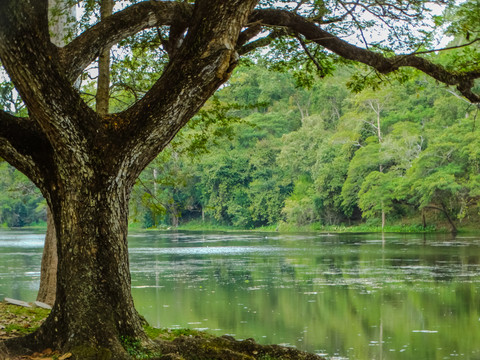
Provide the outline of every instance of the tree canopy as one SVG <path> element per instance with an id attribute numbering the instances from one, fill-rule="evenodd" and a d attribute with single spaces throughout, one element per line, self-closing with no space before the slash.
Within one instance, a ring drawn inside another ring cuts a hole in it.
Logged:
<path id="1" fill-rule="evenodd" d="M 204 135 L 197 118 L 179 133 L 171 145 L 145 169 L 133 191 L 131 207 L 131 221 L 145 227 L 174 226 L 178 223 L 188 226 L 222 226 L 242 228 L 269 227 L 273 229 L 304 226 L 327 230 L 336 226 L 366 223 L 376 227 L 384 212 L 388 226 L 404 224 L 422 231 L 422 213 L 427 215 L 427 225 L 448 228 L 448 218 L 464 226 L 473 225 L 477 218 L 478 204 L 476 192 L 475 147 L 479 126 L 475 126 L 478 110 L 420 73 L 411 75 L 407 82 L 391 81 L 374 92 L 366 90 L 357 94 L 348 91 L 345 84 L 349 76 L 357 71 L 354 66 L 343 66 L 331 77 L 315 80 L 310 89 L 295 87 L 294 75 L 266 69 L 265 64 L 238 67 L 229 84 L 217 92 L 214 103 L 235 103 L 229 124 L 216 122 L 200 147 L 197 136 Z M 445 204 L 446 214 L 439 199 L 447 201 L 444 193 L 434 197 L 427 195 L 430 174 L 454 166 L 458 170 L 451 179 L 456 184 L 463 184 Z M 257 101 L 271 95 L 272 88 L 280 91 L 267 102 Z M 380 124 L 381 142 L 378 137 L 377 120 Z M 258 103 L 257 107 L 247 107 L 247 103 Z M 459 157 L 458 145 L 464 149 Z"/>

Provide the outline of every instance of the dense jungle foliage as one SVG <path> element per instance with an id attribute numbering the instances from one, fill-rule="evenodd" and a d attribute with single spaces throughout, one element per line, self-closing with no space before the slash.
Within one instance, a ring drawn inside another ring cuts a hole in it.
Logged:
<path id="1" fill-rule="evenodd" d="M 406 224 L 419 227 L 445 226 L 450 229 L 471 223 L 478 218 L 478 202 L 480 194 L 480 141 L 478 109 L 424 75 L 412 72 L 403 78 L 383 79 L 359 92 L 355 67 L 344 66 L 337 69 L 335 75 L 319 79 L 298 77 L 295 73 L 270 70 L 260 62 L 246 63 L 177 137 L 142 173 L 131 197 L 131 223 L 143 227 L 177 226 L 186 223 L 217 225 L 246 229 L 266 227 L 315 225 L 318 230 L 323 226 L 360 224 L 381 225 L 383 215 L 387 224 Z M 45 204 L 38 190 L 22 175 L 6 163 L 0 163 L 0 222 L 9 227 L 29 225 L 43 221 L 45 217 Z"/>

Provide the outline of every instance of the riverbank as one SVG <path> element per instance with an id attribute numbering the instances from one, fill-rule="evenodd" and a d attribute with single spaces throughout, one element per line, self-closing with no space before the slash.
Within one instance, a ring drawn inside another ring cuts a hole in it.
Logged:
<path id="1" fill-rule="evenodd" d="M 253 228 L 236 227 L 227 225 L 220 224 L 210 219 L 193 219 L 181 221 L 178 227 L 162 224 L 148 228 L 143 227 L 141 223 L 135 222 L 129 222 L 129 231 L 162 230 L 216 231 L 244 231 L 267 232 L 296 233 L 318 232 L 329 233 L 379 233 L 383 232 L 388 233 L 452 233 L 452 227 L 442 214 L 430 211 L 423 216 L 406 217 L 394 219 L 389 219 L 386 226 L 382 229 L 381 223 L 379 219 L 366 221 L 358 220 L 354 222 L 332 225 L 326 225 L 320 222 L 315 222 L 301 225 L 282 221 L 271 225 Z M 458 233 L 470 233 L 479 231 L 480 215 L 471 211 L 464 218 L 455 220 L 455 226 Z M 46 230 L 46 222 L 37 222 L 37 223 L 15 229 L 22 229 L 44 231 Z"/>
<path id="2" fill-rule="evenodd" d="M 175 230 L 198 231 L 223 231 L 234 232 L 243 231 L 266 232 L 297 233 L 321 232 L 324 233 L 419 233 L 448 233 L 452 231 L 444 224 L 432 225 L 424 227 L 417 224 L 400 224 L 388 225 L 383 228 L 378 225 L 361 224 L 349 225 L 324 225 L 320 223 L 314 223 L 303 225 L 299 225 L 283 223 L 261 227 L 248 229 L 221 225 L 209 222 L 195 221 L 191 221 L 180 225 L 175 228 L 168 226 L 162 226 L 148 229 L 144 229 L 134 225 L 128 228 L 131 230 Z M 471 226 L 466 226 L 458 228 L 458 233 L 466 233 L 479 231 Z"/>
<path id="3" fill-rule="evenodd" d="M 230 336 L 216 337 L 205 332 L 186 329 L 158 329 L 146 325 L 145 330 L 148 336 L 154 340 L 158 347 L 154 350 L 143 349 L 139 343 L 130 339 L 122 339 L 125 350 L 133 359 L 168 360 L 263 360 L 324 360 L 321 356 L 300 351 L 293 348 L 276 345 L 259 345 L 252 339 L 238 341 Z M 73 355 L 69 353 L 64 353 L 48 348 L 39 352 L 22 354 L 8 354 L 1 341 L 26 335 L 35 331 L 49 314 L 49 310 L 36 307 L 27 308 L 0 302 L 0 360 L 60 360 L 73 359 Z"/>

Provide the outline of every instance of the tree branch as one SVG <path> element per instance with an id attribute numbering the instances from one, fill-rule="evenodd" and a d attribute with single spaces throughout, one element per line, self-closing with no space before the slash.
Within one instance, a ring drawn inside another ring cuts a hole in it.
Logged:
<path id="1" fill-rule="evenodd" d="M 321 73 L 323 69 L 322 68 L 322 67 L 315 57 L 309 50 L 306 43 L 304 41 L 301 37 L 301 36 L 297 34 L 297 38 L 301 46 L 307 55 L 314 64 L 319 72 Z"/>
<path id="2" fill-rule="evenodd" d="M 241 48 L 243 46 L 248 42 L 259 34 L 262 30 L 260 23 L 255 23 L 253 24 L 249 24 L 247 28 L 243 31 L 241 33 L 237 42 L 237 48 Z"/>
<path id="3" fill-rule="evenodd" d="M 68 157 L 68 162 L 80 159 L 84 163 L 88 156 L 84 151 L 87 143 L 92 144 L 98 132 L 99 119 L 95 112 L 87 106 L 71 83 L 67 81 L 58 61 L 58 48 L 50 42 L 47 15 L 46 1 L 40 1 L 31 3 L 27 0 L 8 0 L 0 3 L 0 55 L 2 63 L 15 87 L 28 108 L 31 119 L 35 121 L 50 143 L 57 150 L 56 155 L 62 157 Z"/>
<path id="4" fill-rule="evenodd" d="M 129 109 L 116 115 L 127 125 L 119 133 L 119 137 L 125 139 L 125 161 L 132 159 L 142 162 L 133 167 L 141 170 L 166 146 L 178 131 L 199 109 L 221 84 L 227 81 L 238 61 L 238 56 L 235 49 L 241 30 L 247 22 L 248 17 L 257 0 L 199 0 L 196 4 L 187 34 L 173 61 L 169 63 L 162 75 L 147 93 Z M 128 176 L 133 182 L 137 174 L 133 173 Z M 143 158 L 137 157 L 138 153 L 149 154 Z"/>
<path id="5" fill-rule="evenodd" d="M 283 26 L 303 35 L 308 40 L 313 41 L 331 51 L 347 59 L 363 63 L 376 69 L 378 72 L 386 74 L 397 70 L 401 67 L 413 67 L 448 85 L 455 85 L 462 95 L 466 97 L 471 103 L 480 103 L 480 95 L 476 94 L 472 91 L 474 79 L 480 78 L 480 69 L 464 73 L 448 71 L 440 65 L 431 62 L 423 58 L 413 55 L 397 55 L 388 58 L 378 53 L 355 46 L 327 32 L 316 25 L 312 22 L 296 14 L 284 10 L 266 9 L 264 10 L 257 10 L 253 12 L 250 21 L 260 21 L 263 25 L 270 26 Z"/>
<path id="6" fill-rule="evenodd" d="M 130 6 L 125 9 L 114 14 L 85 31 L 66 46 L 59 50 L 61 62 L 67 73 L 68 78 L 72 83 L 77 78 L 90 63 L 94 61 L 102 49 L 113 45 L 124 39 L 137 33 L 143 30 L 157 26 L 177 24 L 180 20 L 186 23 L 193 13 L 193 6 L 188 4 L 179 2 L 149 1 L 145 1 Z"/>
<path id="7" fill-rule="evenodd" d="M 479 38 L 474 39 L 474 40 L 464 44 L 453 46 L 442 48 L 429 50 L 423 51 L 415 51 L 415 52 L 408 55 L 416 55 L 427 54 L 442 51 L 446 51 L 450 50 L 455 49 L 466 47 L 471 45 L 478 41 L 480 41 L 480 38 Z"/>
<path id="8" fill-rule="evenodd" d="M 28 118 L 17 117 L 0 110 L 0 151 L 2 158 L 8 162 L 23 173 L 41 189 L 44 177 L 48 172 L 54 170 L 46 164 L 51 164 L 50 158 L 52 151 L 49 143 L 45 136 L 41 131 L 36 123 Z M 44 164 L 44 168 L 42 169 L 39 164 Z"/>
<path id="9" fill-rule="evenodd" d="M 357 2 L 353 5 L 351 9 L 348 9 L 346 3 L 345 5 L 342 1 L 338 1 L 346 11 L 345 16 L 344 14 L 345 17 L 349 15 L 352 19 L 356 25 L 359 30 L 364 44 L 368 50 L 369 46 L 364 34 L 362 27 L 355 16 L 353 14 L 356 7 L 359 3 L 359 1 L 357 0 Z"/>
<path id="10" fill-rule="evenodd" d="M 448 85 L 455 85 L 460 92 L 472 103 L 480 103 L 480 96 L 472 91 L 473 80 L 479 77 L 480 70 L 464 73 L 458 73 L 450 71 L 425 59 L 419 57 L 415 54 L 386 57 L 378 53 L 352 45 L 320 28 L 315 22 L 289 11 L 274 9 L 262 9 L 253 12 L 248 22 L 255 24 L 243 32 L 239 42 L 239 53 L 243 55 L 259 47 L 267 46 L 276 38 L 287 35 L 286 31 L 275 30 L 269 35 L 252 42 L 247 42 L 258 34 L 259 24 L 268 26 L 285 27 L 296 33 L 302 34 L 308 41 L 313 41 L 331 51 L 347 59 L 364 63 L 374 68 L 381 73 L 387 73 L 395 71 L 402 67 L 413 67 Z M 142 30 L 156 26 L 182 24 L 181 29 L 185 29 L 191 20 L 193 9 L 192 5 L 178 2 L 150 1 L 145 1 L 133 5 L 115 14 L 86 31 L 63 49 L 59 50 L 63 65 L 66 70 L 70 81 L 75 80 L 87 65 L 93 61 L 103 47 L 110 46 L 117 42 Z M 358 5 L 357 1 L 352 5 Z"/>
<path id="11" fill-rule="evenodd" d="M 274 40 L 287 35 L 286 29 L 281 28 L 277 28 L 270 32 L 267 36 L 263 37 L 251 42 L 249 42 L 242 46 L 238 51 L 239 55 L 244 55 L 257 49 L 258 48 L 265 47 L 271 44 Z"/>

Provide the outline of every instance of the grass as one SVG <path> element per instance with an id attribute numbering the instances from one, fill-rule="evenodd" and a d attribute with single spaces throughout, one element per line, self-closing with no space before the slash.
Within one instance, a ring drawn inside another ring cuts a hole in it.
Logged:
<path id="1" fill-rule="evenodd" d="M 410 223 L 395 223 L 385 226 L 383 230 L 381 226 L 378 222 L 363 223 L 359 223 L 352 225 L 326 225 L 319 223 L 315 223 L 299 225 L 282 222 L 267 226 L 250 229 L 240 228 L 229 226 L 221 225 L 207 221 L 193 220 L 180 225 L 176 230 L 203 231 L 230 231 L 228 232 L 241 231 L 270 232 L 292 233 L 299 232 L 319 232 L 342 233 L 351 233 L 355 232 L 362 233 L 379 233 L 383 232 L 396 233 L 445 233 L 449 232 L 448 226 L 434 225 L 432 223 L 424 228 L 419 222 L 415 222 L 416 219 L 411 219 Z M 458 232 L 463 232 L 461 228 Z"/>
<path id="2" fill-rule="evenodd" d="M 303 225 L 290 224 L 282 222 L 277 224 L 250 229 L 231 227 L 233 226 L 220 225 L 208 222 L 202 222 L 197 220 L 193 220 L 174 228 L 141 229 L 140 227 L 131 227 L 130 230 L 173 230 L 202 231 L 212 231 L 235 232 L 245 231 L 295 233 L 304 232 L 319 232 L 342 233 L 379 233 L 383 232 L 396 233 L 449 233 L 449 228 L 442 226 L 431 225 L 424 227 L 419 224 L 400 224 L 386 225 L 383 230 L 380 225 L 363 224 L 351 225 L 324 225 L 320 223 L 314 223 Z M 459 228 L 457 232 L 478 232 L 478 229 L 472 228 Z"/>
<path id="3" fill-rule="evenodd" d="M 372 232 L 377 233 L 381 232 L 402 233 L 422 233 L 445 232 L 444 229 L 440 230 L 433 226 L 428 226 L 424 228 L 420 225 L 407 225 L 403 224 L 397 225 L 386 225 L 383 230 L 382 227 L 378 225 L 358 224 L 360 225 L 324 225 L 320 223 L 314 223 L 301 226 L 284 223 L 281 223 L 278 227 L 279 232 L 321 232 L 344 233 L 352 233 L 356 232 L 363 233 L 367 233 Z"/>
<path id="4" fill-rule="evenodd" d="M 180 225 L 177 229 L 181 230 L 204 231 L 229 231 L 244 230 L 246 229 L 236 228 L 231 226 L 227 226 L 214 223 L 206 221 L 204 222 L 200 220 L 192 220 L 190 221 Z"/>
<path id="5" fill-rule="evenodd" d="M 42 323 L 48 315 L 50 310 L 35 307 L 29 308 L 15 305 L 11 305 L 4 302 L 0 302 L 0 340 L 20 336 L 26 335 L 35 331 Z M 185 329 L 162 329 L 156 328 L 146 325 L 144 328 L 148 336 L 152 339 L 160 339 L 170 341 L 181 336 L 186 336 L 199 337 L 207 339 L 214 336 L 200 331 Z M 139 341 L 128 337 L 122 337 L 120 340 L 127 353 L 135 359 L 147 359 L 158 358 L 160 354 L 144 348 Z"/>
<path id="6" fill-rule="evenodd" d="M 126 351 L 133 359 L 140 360 L 158 358 L 162 355 L 158 352 L 154 352 L 148 349 L 144 348 L 139 340 L 134 339 L 127 337 L 121 337 L 120 340 L 123 346 Z"/>
<path id="7" fill-rule="evenodd" d="M 179 226 L 177 230 L 204 231 L 244 231 L 267 232 L 282 232 L 286 233 L 305 232 L 327 232 L 338 233 L 367 232 L 382 232 L 409 233 L 419 233 L 448 232 L 443 228 L 438 228 L 433 225 L 428 226 L 425 228 L 419 224 L 400 224 L 388 225 L 382 230 L 381 226 L 376 224 L 370 224 L 342 225 L 324 225 L 320 223 L 314 223 L 303 225 L 290 224 L 284 222 L 267 226 L 251 229 L 238 228 L 229 226 L 221 225 L 209 222 L 203 222 L 200 220 L 193 220 Z"/>
<path id="8" fill-rule="evenodd" d="M 383 228 L 377 225 L 369 225 L 365 224 L 349 226 L 342 225 L 338 226 L 326 226 L 319 224 L 312 224 L 312 229 L 318 231 L 345 232 L 382 232 L 405 233 L 428 233 L 435 232 L 436 230 L 435 226 L 430 226 L 424 227 L 420 225 L 388 225 Z"/>
<path id="9" fill-rule="evenodd" d="M 209 221 L 196 220 L 192 220 L 177 226 L 176 230 L 201 231 L 224 231 L 228 232 L 239 231 L 244 231 L 267 232 L 273 232 L 278 231 L 278 225 L 276 224 L 254 228 L 246 228 L 236 227 L 214 223 Z"/>
<path id="10" fill-rule="evenodd" d="M 0 339 L 14 336 L 23 335 L 33 332 L 38 328 L 49 313 L 49 310 L 38 308 L 26 308 L 14 305 L 10 305 L 2 302 L 0 302 Z"/>
<path id="11" fill-rule="evenodd" d="M 198 336 L 204 338 L 211 338 L 214 336 L 204 332 L 195 330 L 187 329 L 178 329 L 156 328 L 152 327 L 148 325 L 144 327 L 144 329 L 148 336 L 152 339 L 157 339 L 159 338 L 163 340 L 170 341 L 181 336 Z"/>

